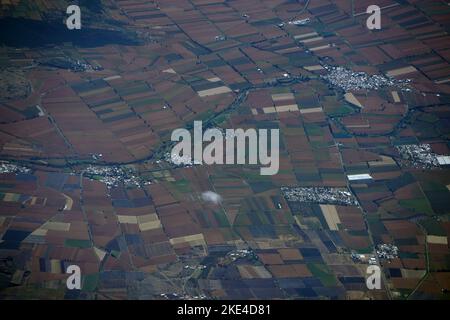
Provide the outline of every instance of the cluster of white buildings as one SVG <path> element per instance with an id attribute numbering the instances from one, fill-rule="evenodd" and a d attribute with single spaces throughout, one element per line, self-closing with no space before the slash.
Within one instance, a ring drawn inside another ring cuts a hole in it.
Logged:
<path id="1" fill-rule="evenodd" d="M 410 144 L 406 145 L 402 145 L 396 146 L 396 148 L 402 158 L 410 162 L 411 166 L 418 168 L 422 168 L 429 169 L 429 168 L 447 165 L 450 165 L 450 156 L 440 155 L 435 154 L 432 150 L 430 144 Z"/>
<path id="2" fill-rule="evenodd" d="M 236 259 L 244 258 L 252 254 L 253 254 L 251 250 L 247 249 L 237 249 L 239 250 L 232 251 L 227 254 L 231 259 L 233 261 L 238 260 Z"/>
<path id="3" fill-rule="evenodd" d="M 392 244 L 379 244 L 376 251 L 379 259 L 390 260 L 394 259 L 394 258 L 398 257 L 398 253 L 399 251 L 398 247 Z"/>
<path id="4" fill-rule="evenodd" d="M 377 90 L 384 87 L 396 87 L 403 90 L 410 91 L 409 85 L 410 81 L 409 79 L 403 80 L 399 80 L 381 75 L 370 75 L 364 72 L 357 72 L 341 67 L 337 67 L 325 65 L 323 66 L 328 72 L 326 75 L 320 76 L 325 80 L 334 85 L 346 91 L 357 90 Z"/>
<path id="5" fill-rule="evenodd" d="M 352 252 L 351 257 L 353 260 L 353 261 L 361 263 L 367 263 L 370 265 L 378 265 L 378 263 L 376 257 L 373 255 L 369 255 L 354 253 L 353 254 Z"/>
<path id="6" fill-rule="evenodd" d="M 108 188 L 116 187 L 122 183 L 126 186 L 135 187 L 141 187 L 152 183 L 149 181 L 142 181 L 141 177 L 131 169 L 124 170 L 124 168 L 117 166 L 112 167 L 110 166 L 95 166 L 91 165 L 86 168 L 85 173 L 86 175 L 91 177 L 96 178 L 100 181 L 106 184 Z"/>
<path id="7" fill-rule="evenodd" d="M 207 299 L 207 296 L 203 294 L 201 294 L 197 296 L 186 295 L 182 295 L 175 293 L 163 293 L 159 295 L 161 296 L 161 297 L 168 300 L 203 300 Z"/>
<path id="8" fill-rule="evenodd" d="M 283 22 L 278 24 L 278 25 L 280 28 L 285 26 L 285 24 L 292 25 L 298 25 L 296 26 L 306 25 L 310 23 L 311 22 L 310 18 L 306 18 L 304 19 L 298 19 L 289 21 L 286 23 Z"/>
<path id="9" fill-rule="evenodd" d="M 309 202 L 325 204 L 348 205 L 358 205 L 357 201 L 353 194 L 347 189 L 340 188 L 324 187 L 281 187 L 281 191 L 283 195 L 288 201 L 295 202 Z"/>
<path id="10" fill-rule="evenodd" d="M 31 169 L 6 162 L 0 162 L 0 174 L 5 173 L 16 173 L 14 174 L 23 173 L 30 173 L 31 171 Z"/>
<path id="11" fill-rule="evenodd" d="M 189 270 L 203 270 L 207 268 L 205 265 L 186 265 L 185 264 L 184 269 Z"/>

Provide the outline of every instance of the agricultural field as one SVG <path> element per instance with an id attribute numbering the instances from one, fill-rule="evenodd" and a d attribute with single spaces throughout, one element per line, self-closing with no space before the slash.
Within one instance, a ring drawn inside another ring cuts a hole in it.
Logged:
<path id="1" fill-rule="evenodd" d="M 442 1 L 355 0 L 354 15 L 349 1 L 195 0 L 112 0 L 78 1 L 82 12 L 82 30 L 69 31 L 63 22 L 70 0 L 0 1 L 0 27 L 12 31 L 0 37 L 0 299 L 253 299 L 395 299 L 449 299 L 450 281 L 450 24 L 450 7 Z M 259 164 L 175 163 L 170 157 L 173 130 L 181 128 L 194 132 L 194 121 L 202 120 L 204 128 L 279 130 L 279 171 L 273 175 L 261 175 Z M 382 8 L 382 30 L 369 30 L 366 26 L 366 7 L 375 3 Z M 381 268 L 381 288 L 372 290 L 366 285 L 367 267 L 374 264 Z M 81 267 L 81 288 L 72 291 L 65 286 L 70 265 Z"/>

